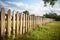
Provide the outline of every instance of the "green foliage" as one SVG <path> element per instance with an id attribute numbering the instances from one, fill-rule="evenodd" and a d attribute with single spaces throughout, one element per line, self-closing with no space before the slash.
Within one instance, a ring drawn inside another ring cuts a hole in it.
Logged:
<path id="1" fill-rule="evenodd" d="M 15 40 L 60 40 L 60 21 L 58 21 L 54 22 L 56 21 L 49 23 L 48 24 L 44 24 L 43 26 L 38 25 L 33 29 L 29 29 L 29 31 L 25 34 L 17 36 L 16 36 Z M 7 34 L 5 34 L 4 39 L 5 40 L 14 40 L 13 35 L 13 33 L 9 38 Z"/>
<path id="2" fill-rule="evenodd" d="M 14 39 L 13 36 L 14 35 L 8 36 L 6 33 L 4 36 L 4 40 L 13 40 Z"/>
<path id="3" fill-rule="evenodd" d="M 47 18 L 51 18 L 57 20 L 55 21 L 60 21 L 60 15 L 57 15 L 57 13 L 50 13 L 48 14 L 44 14 L 43 16 Z"/>
<path id="4" fill-rule="evenodd" d="M 60 40 L 59 36 L 60 38 L 60 30 L 59 32 L 60 28 L 60 22 L 51 22 L 51 23 L 41 26 L 38 25 L 36 28 L 32 29 L 30 29 L 28 33 L 23 35 L 21 35 L 15 38 L 15 40 Z"/>
<path id="5" fill-rule="evenodd" d="M 52 7 L 54 5 L 57 0 L 43 0 L 46 7 L 47 3 L 49 3 Z"/>
<path id="6" fill-rule="evenodd" d="M 31 16 L 35 16 L 35 14 L 31 14 Z"/>
<path id="7" fill-rule="evenodd" d="M 23 13 L 29 15 L 29 11 L 25 10 L 27 11 L 23 11 Z"/>

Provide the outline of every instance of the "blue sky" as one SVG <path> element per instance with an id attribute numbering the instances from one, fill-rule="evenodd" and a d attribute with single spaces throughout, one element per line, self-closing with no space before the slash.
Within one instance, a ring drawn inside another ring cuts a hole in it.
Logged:
<path id="1" fill-rule="evenodd" d="M 60 0 L 58 0 L 55 4 L 53 8 L 48 4 L 47 7 L 44 7 L 44 2 L 41 0 L 0 0 L 0 10 L 3 6 L 6 10 L 7 11 L 9 9 L 13 10 L 11 11 L 15 10 L 21 12 L 26 11 L 24 10 L 28 10 L 30 13 L 31 14 L 39 15 L 42 16 L 43 14 L 51 12 L 50 10 L 52 10 L 59 15 L 60 15 Z"/>

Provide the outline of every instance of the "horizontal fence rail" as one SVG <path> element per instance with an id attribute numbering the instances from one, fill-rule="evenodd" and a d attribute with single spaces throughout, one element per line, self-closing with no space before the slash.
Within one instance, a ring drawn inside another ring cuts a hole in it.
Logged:
<path id="1" fill-rule="evenodd" d="M 35 16 L 22 13 L 16 12 L 15 11 L 11 12 L 10 8 L 7 13 L 7 15 L 5 15 L 5 9 L 3 8 L 1 8 L 1 14 L 0 12 L 1 17 L 0 15 L 1 18 L 0 23 L 0 36 L 1 34 L 0 39 L 4 40 L 4 35 L 7 34 L 8 36 L 13 35 L 13 38 L 17 36 L 25 33 L 28 32 L 29 27 L 30 28 L 34 28 L 38 25 L 40 25 L 51 22 L 51 21 L 55 21 L 53 19 L 45 18 L 44 18 L 40 16 Z"/>

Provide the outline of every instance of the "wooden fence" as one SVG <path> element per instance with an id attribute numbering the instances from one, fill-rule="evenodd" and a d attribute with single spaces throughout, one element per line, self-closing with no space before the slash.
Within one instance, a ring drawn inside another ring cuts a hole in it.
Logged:
<path id="1" fill-rule="evenodd" d="M 1 13 L 0 14 L 1 14 L 0 18 L 1 16 L 0 27 L 0 38 L 4 38 L 2 37 L 6 34 L 8 34 L 9 37 L 12 33 L 14 36 L 14 37 L 20 35 L 24 34 L 24 33 L 28 32 L 28 29 L 31 28 L 35 28 L 37 26 L 35 25 L 40 25 L 53 21 L 53 19 L 45 18 L 38 16 L 34 16 L 22 13 L 16 12 L 15 11 L 11 12 L 10 8 L 7 13 L 8 15 L 6 17 L 5 13 L 5 9 L 3 8 L 1 8 Z M 11 15 L 12 14 L 14 15 Z M 6 19 L 7 19 L 7 20 L 6 21 Z"/>

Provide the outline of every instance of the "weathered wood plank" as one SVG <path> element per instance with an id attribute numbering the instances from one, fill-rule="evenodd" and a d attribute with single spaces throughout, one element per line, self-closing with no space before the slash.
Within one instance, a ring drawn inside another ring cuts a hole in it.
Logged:
<path id="1" fill-rule="evenodd" d="M 25 14 L 25 32 L 27 32 L 27 14 Z"/>
<path id="2" fill-rule="evenodd" d="M 16 16 L 17 20 L 16 21 L 16 36 L 18 36 L 19 32 L 19 13 L 17 11 Z"/>
<path id="3" fill-rule="evenodd" d="M 29 17 L 31 16 L 27 15 L 27 33 L 30 27 L 29 24 L 30 26 L 30 21 Z"/>
<path id="4" fill-rule="evenodd" d="M 9 37 L 11 34 L 11 10 L 9 8 L 8 13 L 8 22 L 7 31 Z"/>
<path id="5" fill-rule="evenodd" d="M 23 14 L 23 35 L 25 32 L 25 27 L 26 29 L 25 24 L 25 14 Z"/>
<path id="6" fill-rule="evenodd" d="M 1 40 L 4 40 L 3 35 L 4 37 L 5 29 L 5 9 L 3 7 L 1 10 Z"/>
<path id="7" fill-rule="evenodd" d="M 23 31 L 22 28 L 22 23 L 23 19 L 22 21 L 23 15 L 24 14 L 20 13 L 20 33 L 21 35 Z"/>
<path id="8" fill-rule="evenodd" d="M 15 20 L 15 16 L 16 12 L 14 10 L 13 12 L 13 31 L 12 29 L 13 33 L 13 34 L 15 38 L 15 22 L 16 24 Z"/>

